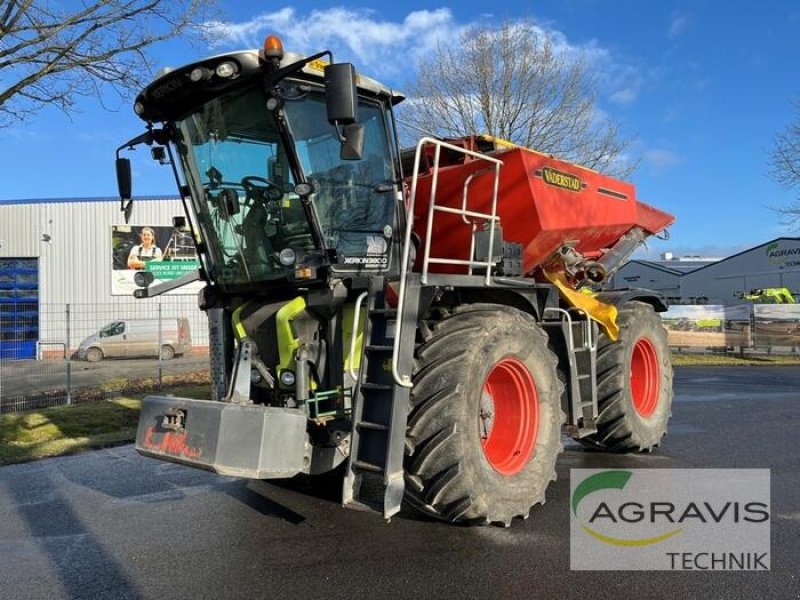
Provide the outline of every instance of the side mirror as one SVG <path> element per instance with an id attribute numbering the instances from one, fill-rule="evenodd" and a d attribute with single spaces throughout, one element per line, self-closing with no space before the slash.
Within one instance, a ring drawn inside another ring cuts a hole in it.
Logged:
<path id="1" fill-rule="evenodd" d="M 132 180 L 130 160 L 126 158 L 116 158 L 116 171 L 119 194 L 121 200 L 123 201 L 131 199 L 132 191 Z"/>
<path id="2" fill-rule="evenodd" d="M 363 125 L 358 123 L 352 123 L 344 127 L 344 139 L 341 147 L 340 156 L 341 160 L 361 160 L 363 157 L 363 150 L 365 130 Z"/>
<path id="3" fill-rule="evenodd" d="M 356 73 L 354 66 L 350 63 L 335 63 L 324 66 L 324 80 L 326 91 L 326 98 L 327 116 L 329 123 L 334 124 L 346 125 L 358 121 L 357 106 Z"/>
<path id="4" fill-rule="evenodd" d="M 128 223 L 132 214 L 133 203 L 131 198 L 132 194 L 132 180 L 130 160 L 126 158 L 117 158 L 115 163 L 119 194 L 121 201 L 121 209 L 124 214 L 125 222 Z"/>

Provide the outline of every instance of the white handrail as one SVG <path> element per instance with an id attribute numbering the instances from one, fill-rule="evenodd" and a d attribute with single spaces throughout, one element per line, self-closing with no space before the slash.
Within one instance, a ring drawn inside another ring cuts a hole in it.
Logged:
<path id="1" fill-rule="evenodd" d="M 424 137 L 417 141 L 410 195 L 407 209 L 398 297 L 398 312 L 392 356 L 392 375 L 396 384 L 405 387 L 411 387 L 412 383 L 409 375 L 400 375 L 398 366 L 401 330 L 409 267 L 411 240 L 414 222 L 414 213 L 422 148 L 432 144 L 435 148 L 433 164 L 431 168 L 432 175 L 425 243 L 423 251 L 423 267 L 421 278 L 423 284 L 427 282 L 428 268 L 431 261 L 441 264 L 462 264 L 453 262 L 447 263 L 449 259 L 430 257 L 430 244 L 434 209 L 437 208 L 443 212 L 454 212 L 448 207 L 434 207 L 438 183 L 439 159 L 443 148 L 494 164 L 495 176 L 490 214 L 478 213 L 466 210 L 466 199 L 464 199 L 464 209 L 454 211 L 463 216 L 473 216 L 491 221 L 488 254 L 486 263 L 469 260 L 476 266 L 484 265 L 486 269 L 485 285 L 491 285 L 492 250 L 494 246 L 495 224 L 499 219 L 497 215 L 497 199 L 499 187 L 499 175 L 503 162 L 493 157 L 429 137 Z"/>
<path id="2" fill-rule="evenodd" d="M 369 292 L 365 291 L 357 297 L 355 303 L 353 321 L 352 332 L 350 344 L 350 351 L 349 355 L 350 359 L 349 366 L 349 373 L 354 381 L 355 383 L 357 380 L 354 367 L 354 358 L 356 346 L 357 334 L 359 325 L 361 304 L 368 295 Z M 362 346 L 369 341 L 362 336 Z"/>

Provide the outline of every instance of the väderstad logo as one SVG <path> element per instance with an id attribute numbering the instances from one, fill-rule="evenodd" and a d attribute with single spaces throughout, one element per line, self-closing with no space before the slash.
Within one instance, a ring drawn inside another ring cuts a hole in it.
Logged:
<path id="1" fill-rule="evenodd" d="M 623 490 L 633 475 L 631 471 L 607 471 L 595 474 L 582 481 L 573 492 L 571 503 L 573 513 L 578 519 L 578 507 L 583 499 L 595 492 L 602 490 L 613 489 Z M 646 546 L 662 542 L 680 533 L 682 528 L 673 529 L 661 535 L 639 538 L 621 538 L 603 534 L 584 523 L 581 523 L 581 529 L 599 541 L 610 545 L 627 547 Z M 602 517 L 614 519 L 613 513 L 607 503 L 601 502 L 594 510 L 589 520 L 591 522 Z"/>

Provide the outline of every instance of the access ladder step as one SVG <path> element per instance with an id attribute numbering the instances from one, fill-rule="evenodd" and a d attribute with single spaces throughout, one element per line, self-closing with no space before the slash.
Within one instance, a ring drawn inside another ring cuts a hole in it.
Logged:
<path id="1" fill-rule="evenodd" d="M 394 386 L 390 384 L 384 384 L 365 382 L 361 384 L 361 390 L 373 390 L 388 391 L 392 390 Z"/>
<path id="2" fill-rule="evenodd" d="M 386 425 L 378 423 L 366 421 L 361 421 L 357 423 L 357 427 L 363 429 L 367 429 L 377 431 L 388 431 L 388 427 Z"/>
<path id="3" fill-rule="evenodd" d="M 359 460 L 356 460 L 351 463 L 352 468 L 361 471 L 376 473 L 383 473 L 384 469 L 381 466 Z"/>

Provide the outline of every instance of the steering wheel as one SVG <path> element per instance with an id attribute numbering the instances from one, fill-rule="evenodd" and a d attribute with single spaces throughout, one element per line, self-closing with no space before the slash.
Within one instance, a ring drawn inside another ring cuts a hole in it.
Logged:
<path id="1" fill-rule="evenodd" d="M 245 176 L 241 181 L 241 185 L 245 190 L 247 204 L 251 200 L 263 199 L 278 200 L 282 197 L 283 193 L 279 185 L 265 178 L 258 176 Z"/>

